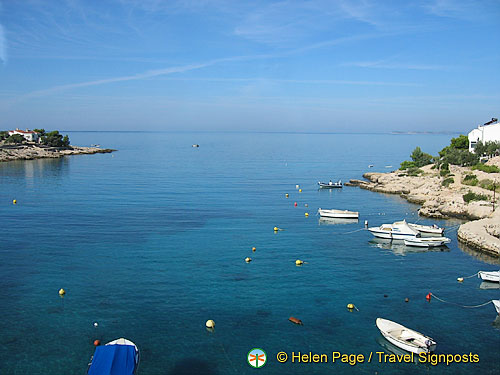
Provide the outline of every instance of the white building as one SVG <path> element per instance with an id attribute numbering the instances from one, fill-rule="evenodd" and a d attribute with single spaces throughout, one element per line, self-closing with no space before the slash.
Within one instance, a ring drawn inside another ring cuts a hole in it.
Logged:
<path id="1" fill-rule="evenodd" d="M 496 118 L 494 118 L 488 122 L 483 125 L 479 125 L 476 129 L 474 129 L 468 134 L 469 144 L 469 151 L 473 152 L 478 142 L 482 142 L 484 144 L 487 142 L 500 142 L 500 124 Z"/>
<path id="2" fill-rule="evenodd" d="M 17 128 L 16 130 L 12 130 L 7 133 L 10 135 L 18 134 L 23 136 L 27 141 L 36 142 L 39 140 L 39 133 L 32 131 L 28 129 L 24 130 L 21 130 Z"/>

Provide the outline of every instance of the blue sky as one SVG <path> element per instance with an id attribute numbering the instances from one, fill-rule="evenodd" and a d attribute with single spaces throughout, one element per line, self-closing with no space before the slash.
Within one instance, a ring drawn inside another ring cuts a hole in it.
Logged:
<path id="1" fill-rule="evenodd" d="M 72 130 L 188 130 L 353 132 L 419 131 L 465 131 L 500 114 L 500 0 L 442 0 L 402 1 L 365 0 L 255 1 L 220 0 L 0 0 L 0 128 L 37 128 Z"/>

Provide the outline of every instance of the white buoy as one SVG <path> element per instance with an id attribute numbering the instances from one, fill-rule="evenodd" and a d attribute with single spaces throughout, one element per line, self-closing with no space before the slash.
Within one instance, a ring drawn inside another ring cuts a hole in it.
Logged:
<path id="1" fill-rule="evenodd" d="M 215 322 L 212 320 L 207 320 L 206 323 L 206 328 L 211 328 L 212 330 L 215 326 Z"/>
<path id="2" fill-rule="evenodd" d="M 94 327 L 98 327 L 98 322 L 95 322 L 93 323 Z"/>
<path id="3" fill-rule="evenodd" d="M 297 183 L 296 188 L 297 189 L 299 189 L 299 185 Z"/>
<path id="4" fill-rule="evenodd" d="M 364 225 L 365 223 L 365 227 L 368 227 L 368 220 L 365 220 Z"/>

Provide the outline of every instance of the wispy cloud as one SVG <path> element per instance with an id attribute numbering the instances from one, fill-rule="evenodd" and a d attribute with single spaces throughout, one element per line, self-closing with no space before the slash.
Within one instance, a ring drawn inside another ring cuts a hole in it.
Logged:
<path id="1" fill-rule="evenodd" d="M 413 70 L 447 70 L 451 68 L 450 66 L 436 65 L 419 64 L 411 63 L 393 63 L 382 61 L 362 61 L 358 62 L 350 62 L 339 64 L 342 66 L 348 66 L 364 68 L 392 69 Z"/>
<path id="2" fill-rule="evenodd" d="M 3 27 L 0 23 L 0 61 L 4 64 L 8 63 L 7 62 L 7 45 L 6 47 L 7 41 L 6 42 L 5 32 Z"/>

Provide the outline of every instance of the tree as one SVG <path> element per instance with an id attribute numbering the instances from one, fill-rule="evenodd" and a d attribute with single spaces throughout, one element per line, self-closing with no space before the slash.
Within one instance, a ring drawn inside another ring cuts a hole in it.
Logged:
<path id="1" fill-rule="evenodd" d="M 7 131 L 0 131 L 0 140 L 3 140 L 9 137 L 9 135 Z"/>
<path id="2" fill-rule="evenodd" d="M 464 135 L 460 135 L 460 136 L 456 138 L 453 138 L 452 137 L 450 146 L 453 148 L 460 149 L 468 149 L 469 147 L 469 142 L 468 137 Z"/>
<path id="3" fill-rule="evenodd" d="M 40 137 L 44 136 L 45 134 L 45 129 L 41 128 L 43 129 L 34 129 L 35 132 L 39 133 Z"/>
<path id="4" fill-rule="evenodd" d="M 415 166 L 417 167 L 421 167 L 432 163 L 433 156 L 429 154 L 422 152 L 421 148 L 417 146 L 413 151 L 411 155 L 412 160 L 415 162 Z"/>
<path id="5" fill-rule="evenodd" d="M 69 139 L 67 135 L 63 137 L 58 131 L 51 131 L 53 132 L 45 133 L 45 134 L 42 138 L 42 143 L 48 146 L 55 147 L 68 147 L 70 143 Z"/>
<path id="6" fill-rule="evenodd" d="M 5 140 L 6 143 L 21 144 L 25 141 L 25 139 L 22 135 L 18 134 L 14 134 L 10 136 Z"/>

